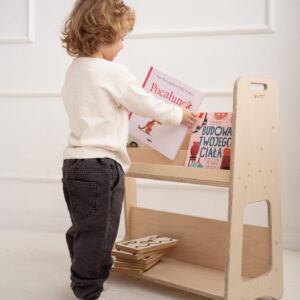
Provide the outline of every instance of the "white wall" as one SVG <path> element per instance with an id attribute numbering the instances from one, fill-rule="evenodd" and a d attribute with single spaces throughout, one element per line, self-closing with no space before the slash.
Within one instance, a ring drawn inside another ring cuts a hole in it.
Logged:
<path id="1" fill-rule="evenodd" d="M 150 65 L 155 67 L 207 93 L 201 110 L 220 111 L 230 111 L 232 103 L 232 89 L 235 79 L 240 76 L 266 77 L 277 80 L 280 94 L 281 158 L 281 176 L 284 244 L 286 248 L 300 249 L 300 225 L 298 214 L 300 210 L 299 191 L 300 168 L 297 158 L 300 132 L 297 121 L 300 108 L 298 99 L 300 68 L 300 19 L 300 0 L 243 0 L 187 0 L 183 1 L 175 0 L 127 0 L 137 11 L 137 24 L 135 32 L 128 37 L 123 50 L 116 61 L 127 65 L 142 82 Z M 62 152 L 67 142 L 68 128 L 66 116 L 60 97 L 60 91 L 65 71 L 71 60 L 60 46 L 59 31 L 73 4 L 73 0 L 1 0 L 0 5 L 0 122 L 1 129 L 0 187 L 0 228 L 26 228 L 32 230 L 65 231 L 70 224 L 67 210 L 63 197 L 61 182 Z M 220 219 L 227 219 L 227 189 L 139 180 L 139 202 L 142 206 Z M 266 207 L 259 203 L 247 211 L 246 223 L 266 224 Z M 119 236 L 124 234 L 124 223 L 122 218 Z"/>

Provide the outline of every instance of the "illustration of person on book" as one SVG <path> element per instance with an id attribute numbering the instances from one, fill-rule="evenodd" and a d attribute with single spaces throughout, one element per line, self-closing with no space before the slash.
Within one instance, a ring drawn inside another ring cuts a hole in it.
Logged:
<path id="1" fill-rule="evenodd" d="M 147 123 L 144 127 L 138 126 L 138 128 L 146 133 L 146 134 L 151 135 L 150 133 L 153 129 L 154 126 L 158 124 L 159 125 L 163 124 L 162 123 L 156 120 L 152 120 L 148 122 Z"/>
<path id="2" fill-rule="evenodd" d="M 198 153 L 200 149 L 200 142 L 197 141 L 193 141 L 193 146 L 191 148 L 190 152 L 191 156 L 190 154 L 189 164 L 187 165 L 192 166 L 194 166 L 198 165 L 196 163 L 196 158 Z"/>
<path id="3" fill-rule="evenodd" d="M 197 163 L 197 168 L 203 168 L 203 166 L 200 161 L 200 157 L 199 156 Z"/>
<path id="4" fill-rule="evenodd" d="M 230 163 L 231 151 L 231 146 L 227 147 L 226 147 L 223 149 L 223 153 L 220 169 L 228 169 L 229 171 L 230 167 Z"/>

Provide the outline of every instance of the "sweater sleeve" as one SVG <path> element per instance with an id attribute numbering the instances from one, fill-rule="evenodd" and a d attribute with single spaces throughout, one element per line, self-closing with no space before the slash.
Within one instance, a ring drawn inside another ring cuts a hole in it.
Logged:
<path id="1" fill-rule="evenodd" d="M 143 117 L 154 119 L 164 124 L 168 125 L 177 126 L 181 124 L 182 119 L 183 115 L 183 111 L 181 107 L 177 105 L 165 102 L 165 101 L 156 97 L 151 93 L 145 91 L 142 87 L 140 83 L 132 73 L 124 66 L 124 70 L 126 73 L 126 78 L 127 78 L 122 95 L 117 99 L 118 103 L 122 105 L 132 112 Z"/>

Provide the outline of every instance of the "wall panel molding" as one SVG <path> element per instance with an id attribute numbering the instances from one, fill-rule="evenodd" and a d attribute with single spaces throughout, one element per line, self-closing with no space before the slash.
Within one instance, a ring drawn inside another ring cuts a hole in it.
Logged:
<path id="1" fill-rule="evenodd" d="M 58 91 L 0 91 L 0 99 L 3 98 L 60 98 L 62 94 Z M 207 98 L 208 97 L 230 97 L 234 94 L 232 88 L 207 88 L 197 87 L 195 88 L 205 93 Z"/>
<path id="2" fill-rule="evenodd" d="M 57 98 L 61 97 L 61 93 L 58 91 L 34 91 L 36 90 L 30 91 L 19 91 L 15 90 L 17 91 L 0 91 L 0 98 Z"/>
<path id="3" fill-rule="evenodd" d="M 265 0 L 266 2 L 265 6 L 266 4 L 265 21 L 265 25 L 272 29 L 274 33 L 274 30 L 274 0 Z"/>
<path id="4" fill-rule="evenodd" d="M 30 44 L 34 42 L 34 0 L 26 0 L 26 34 L 23 38 L 22 36 L 18 37 L 6 37 L 0 38 L 0 44 Z"/>
<path id="5" fill-rule="evenodd" d="M 153 30 L 145 31 L 140 31 L 134 32 L 128 35 L 129 39 L 151 38 L 172 37 L 204 36 L 227 35 L 235 35 L 258 34 L 270 34 L 274 33 L 273 24 L 273 0 L 265 0 L 265 16 L 263 24 L 254 25 L 232 26 L 210 27 L 183 28 L 174 30 L 170 29 Z"/>
<path id="6" fill-rule="evenodd" d="M 149 181 L 150 180 L 140 179 L 138 177 L 137 181 L 138 187 L 144 188 L 148 188 L 169 189 L 186 189 L 188 185 L 188 190 L 206 190 L 222 192 L 229 190 L 227 187 L 221 187 L 207 186 L 194 184 L 190 184 L 171 182 L 161 182 L 153 180 Z M 61 177 L 57 176 L 43 176 L 35 175 L 37 176 L 19 175 L 0 175 L 0 181 L 28 182 L 40 183 L 57 184 L 57 183 L 61 184 Z"/>

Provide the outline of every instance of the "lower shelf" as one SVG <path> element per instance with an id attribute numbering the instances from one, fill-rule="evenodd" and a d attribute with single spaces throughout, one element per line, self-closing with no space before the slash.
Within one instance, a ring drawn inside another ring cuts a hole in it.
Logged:
<path id="1" fill-rule="evenodd" d="M 131 273 L 130 276 L 141 277 L 161 284 L 180 289 L 196 294 L 209 298 L 219 300 L 224 299 L 225 283 L 225 272 L 192 264 L 168 258 L 162 258 L 155 266 L 141 274 L 136 275 Z"/>

